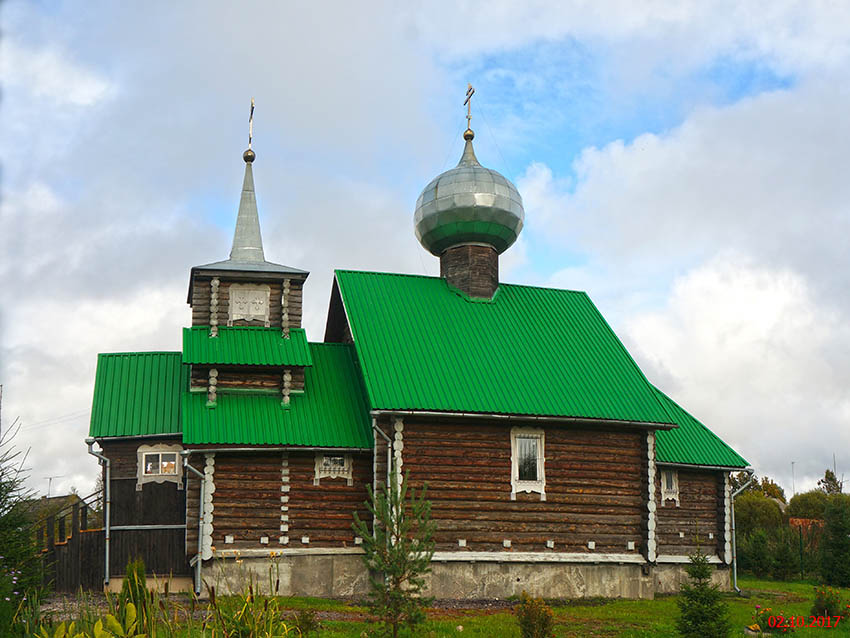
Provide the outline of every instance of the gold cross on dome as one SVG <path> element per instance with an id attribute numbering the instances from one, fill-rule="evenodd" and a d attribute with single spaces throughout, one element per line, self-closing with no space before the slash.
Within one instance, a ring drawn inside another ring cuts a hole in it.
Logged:
<path id="1" fill-rule="evenodd" d="M 468 84 L 468 88 L 466 94 L 466 98 L 463 104 L 467 106 L 467 128 L 470 129 L 471 127 L 471 99 L 475 91 L 471 84 Z"/>
<path id="2" fill-rule="evenodd" d="M 255 106 L 254 102 L 254 98 L 252 96 L 251 101 L 249 120 L 249 136 L 248 149 L 251 149 L 252 142 L 253 128 L 253 115 Z"/>

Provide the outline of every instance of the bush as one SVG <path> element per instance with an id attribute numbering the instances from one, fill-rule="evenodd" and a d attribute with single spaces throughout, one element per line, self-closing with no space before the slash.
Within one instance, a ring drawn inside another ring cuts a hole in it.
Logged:
<path id="1" fill-rule="evenodd" d="M 815 598 L 811 609 L 810 614 L 816 616 L 839 616 L 846 617 L 848 613 L 847 607 L 842 603 L 839 592 L 825 585 L 815 588 Z"/>
<path id="2" fill-rule="evenodd" d="M 829 497 L 829 501 L 824 513 L 825 523 L 822 544 L 821 575 L 827 584 L 839 586 L 850 586 L 850 496 L 842 494 L 834 494 Z"/>
<path id="3" fill-rule="evenodd" d="M 823 519 L 825 510 L 829 499 L 826 493 L 820 490 L 814 490 L 807 492 L 798 494 L 792 497 L 786 510 L 786 513 L 789 517 L 811 519 Z"/>
<path id="4" fill-rule="evenodd" d="M 742 569 L 762 578 L 769 576 L 773 568 L 773 561 L 770 554 L 769 537 L 765 530 L 759 529 L 740 539 L 739 548 L 739 561 Z"/>
<path id="5" fill-rule="evenodd" d="M 521 638 L 550 638 L 553 634 L 554 617 L 551 608 L 540 598 L 531 598 L 524 590 L 520 597 L 520 602 L 515 609 L 515 613 L 520 629 Z"/>
<path id="6" fill-rule="evenodd" d="M 752 491 L 743 493 L 735 499 L 735 508 L 736 528 L 739 535 L 748 535 L 759 529 L 767 531 L 771 531 L 780 528 L 783 522 L 782 511 L 777 503 L 759 492 Z"/>
<path id="7" fill-rule="evenodd" d="M 691 581 L 682 586 L 680 596 L 677 602 L 679 609 L 679 616 L 676 620 L 676 629 L 682 638 L 727 638 L 731 630 L 728 607 L 723 601 L 717 587 L 709 584 L 713 568 L 707 556 L 698 551 L 690 557 L 690 564 L 685 568 Z"/>

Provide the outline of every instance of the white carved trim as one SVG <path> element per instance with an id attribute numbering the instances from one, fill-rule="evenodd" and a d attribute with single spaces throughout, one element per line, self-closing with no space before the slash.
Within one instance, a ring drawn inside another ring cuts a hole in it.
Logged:
<path id="1" fill-rule="evenodd" d="M 655 493 L 656 489 L 655 480 L 656 467 L 655 460 L 655 433 L 651 431 L 647 433 L 648 489 L 648 495 L 647 508 L 648 512 L 647 529 L 647 554 L 646 559 L 650 562 L 655 562 L 657 555 L 656 531 L 656 508 Z"/>
<path id="2" fill-rule="evenodd" d="M 314 478 L 313 485 L 320 485 L 320 479 L 325 478 L 333 479 L 338 478 L 345 478 L 348 486 L 353 486 L 353 458 L 351 454 L 339 454 L 327 452 L 316 452 L 315 457 Z M 326 457 L 343 457 L 343 468 L 333 467 L 329 468 L 325 466 L 325 461 Z"/>
<path id="3" fill-rule="evenodd" d="M 210 328 L 210 337 L 218 337 L 218 297 L 220 282 L 219 278 L 216 277 L 211 280 L 211 289 L 209 310 L 210 314 L 209 322 Z"/>
<path id="4" fill-rule="evenodd" d="M 240 320 L 262 322 L 266 328 L 270 326 L 269 316 L 270 286 L 266 284 L 230 284 L 229 292 L 228 326 L 232 326 L 235 321 Z"/>
<path id="5" fill-rule="evenodd" d="M 320 555 L 361 555 L 365 553 L 362 547 L 288 547 L 277 549 L 259 548 L 229 549 L 218 549 L 214 550 L 213 554 L 215 558 L 270 558 L 272 553 L 277 556 Z"/>
<path id="6" fill-rule="evenodd" d="M 680 506 L 679 489 L 679 482 L 678 471 L 667 468 L 661 470 L 660 482 L 661 484 L 661 506 L 663 507 L 667 506 L 667 500 L 674 500 L 676 508 Z M 672 487 L 668 489 L 667 482 L 668 475 L 672 476 Z"/>
<path id="7" fill-rule="evenodd" d="M 215 453 L 206 453 L 205 458 L 204 475 L 205 475 L 202 506 L 204 514 L 203 517 L 201 543 L 201 554 L 203 560 L 207 560 L 213 557 L 214 553 L 212 544 L 213 524 L 213 512 L 214 508 L 213 495 L 215 490 L 214 477 Z"/>
<path id="8" fill-rule="evenodd" d="M 145 483 L 154 483 L 173 482 L 177 484 L 179 489 L 183 490 L 183 471 L 182 460 L 179 453 L 182 451 L 182 446 L 178 444 L 162 444 L 158 445 L 142 445 L 137 448 L 137 480 L 136 489 L 140 491 Z M 144 458 L 145 454 L 161 454 L 164 453 L 170 453 L 175 454 L 175 474 L 144 474 Z"/>
<path id="9" fill-rule="evenodd" d="M 285 368 L 284 373 L 282 377 L 282 404 L 285 406 L 289 405 L 290 401 L 290 396 L 292 388 L 292 376 L 290 368 Z"/>
<path id="10" fill-rule="evenodd" d="M 506 562 L 529 563 L 618 563 L 641 564 L 647 563 L 645 559 L 641 554 L 613 553 L 574 553 L 543 551 L 539 552 L 467 551 L 437 551 L 432 558 L 432 562 Z"/>
<path id="11" fill-rule="evenodd" d="M 217 380 L 218 372 L 216 368 L 211 368 L 209 372 L 208 383 L 208 400 L 207 405 L 208 407 L 216 405 L 217 397 Z"/>
<path id="12" fill-rule="evenodd" d="M 657 563 L 680 564 L 686 564 L 690 563 L 690 557 L 682 555 L 659 555 L 656 561 Z M 709 555 L 707 558 L 708 562 L 712 564 L 723 564 L 723 561 L 716 555 Z"/>
<path id="13" fill-rule="evenodd" d="M 283 500 L 280 509 L 280 531 L 282 534 L 279 538 L 279 544 L 283 545 L 287 545 L 289 541 L 288 533 L 289 529 L 289 517 L 288 494 L 290 490 L 290 471 L 288 463 L 288 452 L 283 452 L 281 463 L 281 488 L 282 500 L 285 495 L 287 500 L 284 504 Z"/>
<path id="14" fill-rule="evenodd" d="M 546 500 L 545 487 L 545 437 L 544 430 L 539 428 L 513 427 L 510 432 L 511 440 L 511 500 L 515 500 L 518 492 L 539 493 L 541 502 Z M 517 437 L 528 437 L 537 440 L 537 471 L 538 481 L 519 480 L 519 466 Z"/>
<path id="15" fill-rule="evenodd" d="M 724 558 L 726 564 L 732 564 L 732 544 L 731 521 L 731 492 L 730 473 L 724 471 L 724 510 L 725 514 L 724 519 Z"/>
<path id="16" fill-rule="evenodd" d="M 282 284 L 281 305 L 281 319 L 282 333 L 285 338 L 289 338 L 290 334 L 289 321 L 289 313 L 290 279 L 285 279 Z"/>
<path id="17" fill-rule="evenodd" d="M 396 417 L 393 426 L 394 431 L 393 450 L 393 456 L 398 488 L 401 489 L 403 474 L 402 470 L 403 466 L 403 457 L 402 455 L 404 446 L 403 439 L 403 432 L 404 426 L 402 417 Z"/>

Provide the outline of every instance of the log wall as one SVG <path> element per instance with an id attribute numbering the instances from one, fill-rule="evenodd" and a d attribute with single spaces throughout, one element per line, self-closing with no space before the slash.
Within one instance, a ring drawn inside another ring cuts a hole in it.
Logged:
<path id="1" fill-rule="evenodd" d="M 366 486 L 372 483 L 372 453 L 353 454 L 353 483 L 350 487 L 345 478 L 322 478 L 319 485 L 314 485 L 315 452 L 276 452 L 235 453 L 221 452 L 215 454 L 212 545 L 218 550 L 267 548 L 271 551 L 287 547 L 352 547 L 355 536 L 351 528 L 355 509 L 362 520 L 369 516 L 364 504 L 367 497 Z M 196 553 L 199 492 L 198 480 L 190 479 L 187 494 L 189 524 L 186 533 L 188 555 Z M 227 536 L 233 536 L 233 543 L 224 543 Z M 261 537 L 267 537 L 268 545 L 261 543 Z"/>
<path id="2" fill-rule="evenodd" d="M 718 471 L 696 470 L 677 468 L 679 489 L 679 507 L 671 500 L 661 502 L 661 482 L 664 470 L 673 469 L 659 466 L 656 474 L 657 524 L 656 536 L 658 541 L 658 555 L 689 555 L 697 550 L 697 535 L 702 553 L 723 555 L 724 539 L 724 526 L 723 473 Z"/>
<path id="3" fill-rule="evenodd" d="M 281 390 L 284 367 L 250 366 L 215 366 L 218 372 L 217 385 L 218 389 L 248 389 Z M 207 389 L 209 383 L 209 371 L 212 366 L 204 365 L 192 365 L 191 376 L 191 387 Z M 292 376 L 292 391 L 303 391 L 305 384 L 304 367 L 297 366 L 289 368 Z"/>
<path id="4" fill-rule="evenodd" d="M 405 420 L 403 432 L 403 472 L 410 472 L 411 485 L 418 488 L 427 482 L 433 517 L 437 523 L 437 550 L 574 552 L 637 553 L 641 548 L 645 525 L 646 491 L 641 490 L 641 478 L 646 472 L 645 433 L 552 427 L 545 428 L 545 456 L 546 500 L 541 502 L 539 493 L 520 493 L 511 501 L 511 427 L 504 424 L 487 425 L 416 423 Z M 459 547 L 458 539 L 466 540 L 466 547 Z M 504 547 L 504 540 L 511 540 L 510 550 Z M 588 549 L 588 541 L 595 542 L 595 550 Z M 547 548 L 547 541 L 554 541 L 554 548 Z M 392 431 L 388 424 L 382 424 L 386 432 Z M 634 542 L 634 549 L 628 549 L 628 542 Z"/>
<path id="5" fill-rule="evenodd" d="M 218 311 L 217 316 L 220 326 L 227 326 L 229 303 L 229 288 L 231 284 L 251 283 L 261 285 L 270 285 L 269 311 L 270 327 L 281 327 L 281 305 L 282 283 L 287 277 L 282 277 L 278 281 L 260 279 L 249 281 L 244 279 L 230 280 L 223 276 L 219 276 L 220 283 L 218 298 Z M 211 277 L 205 276 L 195 276 L 191 297 L 192 319 L 192 326 L 203 326 L 210 325 L 210 307 Z M 288 304 L 289 328 L 301 328 L 302 312 L 303 279 L 295 278 L 290 278 L 290 290 Z M 256 326 L 261 324 L 255 321 L 248 322 L 239 320 L 234 325 Z"/>

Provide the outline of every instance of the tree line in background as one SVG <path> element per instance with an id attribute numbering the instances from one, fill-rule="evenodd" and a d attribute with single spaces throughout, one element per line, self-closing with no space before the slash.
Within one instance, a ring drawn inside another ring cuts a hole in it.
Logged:
<path id="1" fill-rule="evenodd" d="M 768 477 L 753 480 L 735 500 L 735 506 L 739 568 L 756 576 L 788 580 L 802 578 L 816 578 L 825 583 L 838 586 L 850 586 L 850 495 L 842 492 L 843 485 L 832 470 L 827 469 L 816 489 L 795 495 L 787 502 L 784 490 Z M 732 476 L 732 490 L 738 490 L 749 478 L 744 472 Z"/>

